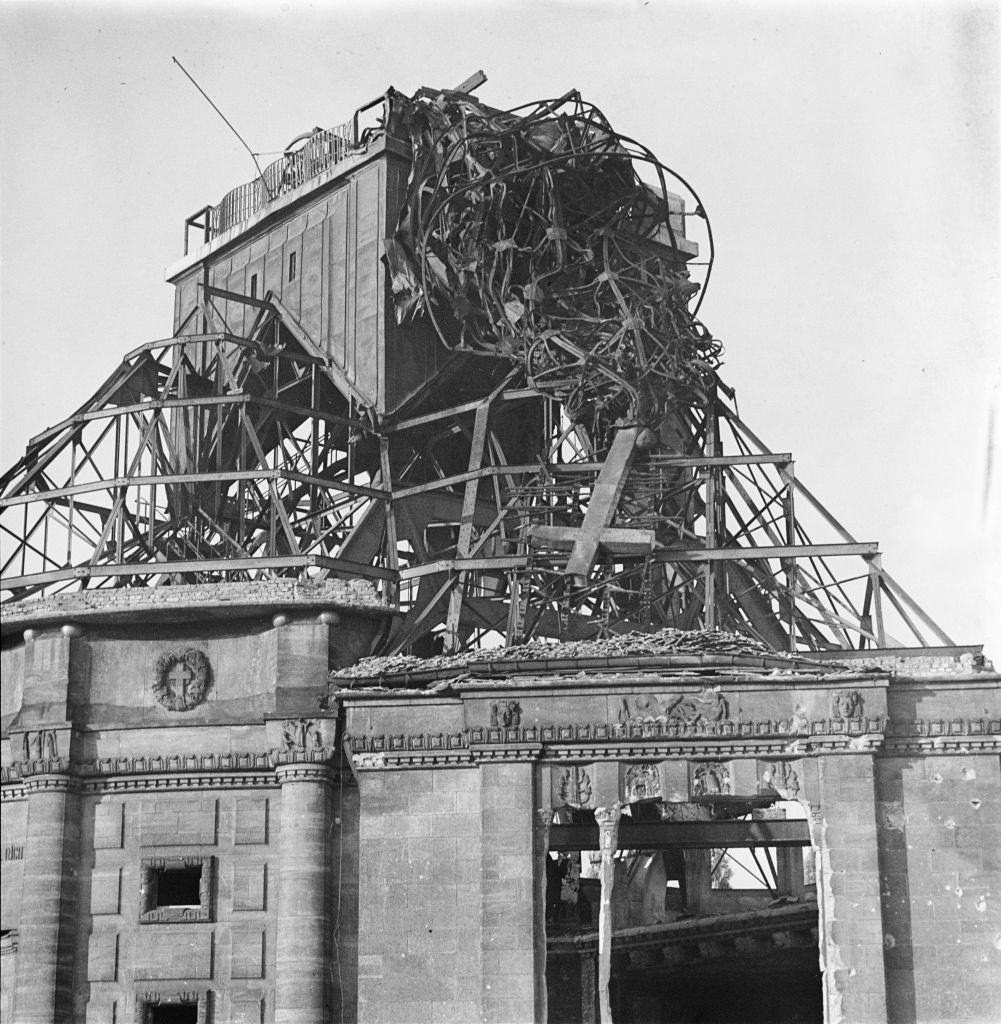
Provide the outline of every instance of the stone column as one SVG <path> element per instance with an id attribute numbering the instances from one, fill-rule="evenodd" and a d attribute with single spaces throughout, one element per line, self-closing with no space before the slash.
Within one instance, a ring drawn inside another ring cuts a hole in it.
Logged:
<path id="1" fill-rule="evenodd" d="M 32 776 L 24 783 L 29 795 L 19 933 L 19 950 L 13 1019 L 22 1024 L 60 1024 L 73 1021 L 72 954 L 77 898 L 77 861 L 80 834 L 80 808 L 74 780 L 68 775 L 60 773 Z"/>
<path id="2" fill-rule="evenodd" d="M 314 763 L 291 763 L 276 767 L 276 776 L 281 787 L 281 827 L 279 849 L 279 882 L 276 957 L 277 962 L 275 1024 L 330 1024 L 331 1012 L 327 976 L 327 941 L 331 932 L 328 905 L 329 780 L 331 771 L 326 765 Z"/>
<path id="3" fill-rule="evenodd" d="M 613 1024 L 609 996 L 609 986 L 611 970 L 611 952 L 614 918 L 612 904 L 615 871 L 614 854 L 617 849 L 618 830 L 621 813 L 621 803 L 617 801 L 610 807 L 595 808 L 595 818 L 599 827 L 599 843 L 601 855 L 600 874 L 601 887 L 598 935 L 598 955 L 597 980 L 600 1020 L 602 1024 Z"/>

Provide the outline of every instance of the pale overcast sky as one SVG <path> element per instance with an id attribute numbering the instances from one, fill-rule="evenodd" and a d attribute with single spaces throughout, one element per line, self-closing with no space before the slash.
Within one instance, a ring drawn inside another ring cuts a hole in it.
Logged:
<path id="1" fill-rule="evenodd" d="M 717 264 L 701 317 L 726 346 L 724 378 L 737 389 L 742 416 L 773 449 L 794 452 L 798 475 L 860 540 L 880 540 L 884 565 L 959 643 L 981 643 L 1001 662 L 998 450 L 989 479 L 990 423 L 999 424 L 999 5 L 955 2 L 853 3 L 611 1 L 536 3 L 194 4 L 0 3 L 0 335 L 3 467 L 11 465 L 29 437 L 79 407 L 131 347 L 171 333 L 171 292 L 162 271 L 181 254 L 183 218 L 254 174 L 250 158 L 170 60 L 176 54 L 257 151 L 277 151 L 303 129 L 336 124 L 388 87 L 453 86 L 481 67 L 490 78 L 478 95 L 496 107 L 512 106 L 577 88 L 604 111 L 618 131 L 638 139 L 693 183 L 709 212 L 717 242 Z"/>

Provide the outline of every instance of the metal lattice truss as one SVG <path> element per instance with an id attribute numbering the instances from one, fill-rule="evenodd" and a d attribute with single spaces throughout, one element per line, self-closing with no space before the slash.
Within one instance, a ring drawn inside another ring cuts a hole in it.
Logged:
<path id="1" fill-rule="evenodd" d="M 721 384 L 703 405 L 683 407 L 652 445 L 638 426 L 619 428 L 607 445 L 570 420 L 558 399 L 533 388 L 517 366 L 485 397 L 447 408 L 423 406 L 394 419 L 360 413 L 350 388 L 275 299 L 255 300 L 258 320 L 246 339 L 221 331 L 184 335 L 136 348 L 80 411 L 32 440 L 25 455 L 2 479 L 0 533 L 5 603 L 75 589 L 263 579 L 279 576 L 369 578 L 398 615 L 382 649 L 427 651 L 546 637 L 581 638 L 637 629 L 721 627 L 756 636 L 778 650 L 813 650 L 953 644 L 883 570 L 876 543 L 858 543 L 796 478 L 791 454 L 770 452 L 741 420 Z M 199 312 L 214 327 L 209 288 Z"/>
<path id="2" fill-rule="evenodd" d="M 374 439 L 365 424 L 332 410 L 349 410 L 323 370 L 323 361 L 300 350 L 269 350 L 263 343 L 222 333 L 187 335 L 142 346 L 130 353 L 97 394 L 75 415 L 31 440 L 25 455 L 2 479 L 3 588 L 15 599 L 72 588 L 253 579 L 318 567 L 326 570 L 364 507 L 383 492 L 351 464 L 359 436 Z M 374 565 L 351 566 L 355 576 L 386 577 Z"/>

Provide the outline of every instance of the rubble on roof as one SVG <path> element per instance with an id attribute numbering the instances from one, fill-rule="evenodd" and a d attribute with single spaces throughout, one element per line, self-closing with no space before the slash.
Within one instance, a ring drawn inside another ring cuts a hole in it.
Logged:
<path id="1" fill-rule="evenodd" d="M 362 678 L 369 679 L 460 670 L 476 665 L 632 657 L 682 655 L 725 655 L 788 663 L 790 670 L 798 666 L 811 666 L 827 672 L 838 671 L 843 665 L 813 663 L 801 656 L 776 652 L 763 643 L 745 636 L 716 629 L 688 630 L 665 628 L 654 633 L 630 632 L 599 639 L 557 642 L 537 641 L 509 647 L 474 650 L 453 654 L 444 654 L 425 658 L 401 654 L 366 658 L 349 667 L 339 669 L 330 674 L 331 681 Z"/>

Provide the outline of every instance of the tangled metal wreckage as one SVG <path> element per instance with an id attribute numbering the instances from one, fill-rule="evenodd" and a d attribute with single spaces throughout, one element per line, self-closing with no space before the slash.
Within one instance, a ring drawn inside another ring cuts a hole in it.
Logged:
<path id="1" fill-rule="evenodd" d="M 396 613 L 372 653 L 430 654 L 550 638 L 581 640 L 673 628 L 723 628 L 755 638 L 775 650 L 843 651 L 953 643 L 884 571 L 876 543 L 858 543 L 796 478 L 791 454 L 770 452 L 739 416 L 733 392 L 718 376 L 722 347 L 697 318 L 712 266 L 712 237 L 703 207 L 688 184 L 640 144 L 622 136 L 577 92 L 509 111 L 494 110 L 461 89 L 418 91 L 411 99 L 392 90 L 343 125 L 303 137 L 259 177 L 188 219 L 201 244 L 167 275 L 177 288 L 174 336 L 136 348 L 78 412 L 37 436 L 2 481 L 4 601 L 11 603 L 72 590 L 301 577 L 362 580 Z M 379 120 L 361 126 L 373 105 Z"/>

